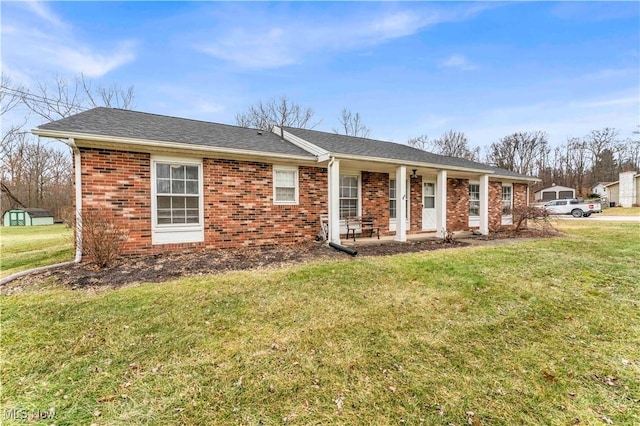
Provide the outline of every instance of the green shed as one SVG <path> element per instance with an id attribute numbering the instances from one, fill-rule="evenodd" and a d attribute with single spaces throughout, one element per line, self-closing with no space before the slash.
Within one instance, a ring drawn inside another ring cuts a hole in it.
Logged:
<path id="1" fill-rule="evenodd" d="M 27 226 L 50 225 L 54 225 L 54 219 L 52 213 L 47 210 L 39 208 L 28 208 L 24 209 L 12 209 L 5 212 L 3 216 L 3 226 Z"/>

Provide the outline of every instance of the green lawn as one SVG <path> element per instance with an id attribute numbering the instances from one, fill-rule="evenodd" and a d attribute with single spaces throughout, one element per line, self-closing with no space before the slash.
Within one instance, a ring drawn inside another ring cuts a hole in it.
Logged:
<path id="1" fill-rule="evenodd" d="M 42 266 L 73 260 L 73 230 L 63 225 L 50 225 L 48 226 L 13 227 L 0 227 L 0 278 L 20 271 Z"/>
<path id="2" fill-rule="evenodd" d="M 603 210 L 602 214 L 609 216 L 640 216 L 640 207 L 632 207 L 626 208 L 616 207 L 614 208 L 608 208 Z"/>
<path id="3" fill-rule="evenodd" d="M 286 424 L 565 425 L 640 424 L 640 225 L 628 223 L 588 223 L 574 221 L 561 224 L 568 237 L 377 258 L 359 258 L 251 272 L 187 278 L 161 284 L 136 285 L 116 290 L 73 291 L 55 285 L 2 297 L 2 392 L 1 409 L 55 410 L 55 417 L 40 424 L 190 424 Z"/>

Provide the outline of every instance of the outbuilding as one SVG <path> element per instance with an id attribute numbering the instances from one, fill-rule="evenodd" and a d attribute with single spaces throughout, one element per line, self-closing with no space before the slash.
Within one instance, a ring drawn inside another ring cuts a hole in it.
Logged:
<path id="1" fill-rule="evenodd" d="M 45 209 L 39 208 L 28 208 L 24 209 L 12 209 L 5 212 L 3 216 L 3 226 L 27 226 L 50 225 L 54 225 L 54 218 L 51 212 Z"/>
<path id="2" fill-rule="evenodd" d="M 557 185 L 552 185 L 551 187 L 545 188 L 535 192 L 534 195 L 536 201 L 547 201 L 559 199 L 571 199 L 576 198 L 575 189 L 563 186 Z"/>
<path id="3" fill-rule="evenodd" d="M 612 206 L 631 207 L 640 205 L 640 173 L 633 171 L 619 173 L 619 180 L 608 184 L 606 188 L 609 192 L 610 196 L 609 200 Z"/>

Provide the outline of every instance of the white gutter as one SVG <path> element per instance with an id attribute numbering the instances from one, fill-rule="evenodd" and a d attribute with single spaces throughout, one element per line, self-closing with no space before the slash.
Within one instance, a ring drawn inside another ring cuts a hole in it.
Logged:
<path id="1" fill-rule="evenodd" d="M 74 262 L 77 263 L 81 262 L 83 249 L 82 244 L 83 239 L 82 230 L 82 183 L 81 178 L 82 174 L 81 165 L 81 154 L 73 138 L 68 138 L 68 142 L 64 142 L 72 149 L 74 155 L 75 189 L 75 248 L 75 257 Z"/>

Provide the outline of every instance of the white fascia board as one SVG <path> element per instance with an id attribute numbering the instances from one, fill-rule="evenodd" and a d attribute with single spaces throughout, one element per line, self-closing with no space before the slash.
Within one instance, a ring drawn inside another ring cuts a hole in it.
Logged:
<path id="1" fill-rule="evenodd" d="M 443 170 L 471 172 L 481 174 L 488 174 L 493 176 L 494 171 L 483 169 L 475 169 L 456 166 L 450 166 L 439 164 L 420 162 L 400 160 L 401 159 L 392 159 L 376 157 L 372 157 L 353 155 L 340 155 L 332 154 L 336 159 L 347 160 L 354 160 L 368 162 L 374 162 L 390 164 L 396 166 L 401 165 L 409 167 L 424 167 Z"/>
<path id="2" fill-rule="evenodd" d="M 279 136 L 282 134 L 285 140 L 314 155 L 318 158 L 318 162 L 327 161 L 329 160 L 330 154 L 329 152 L 306 140 L 292 134 L 286 131 L 282 131 L 281 127 L 275 126 L 271 129 L 273 133 Z"/>
<path id="3" fill-rule="evenodd" d="M 128 146 L 133 145 L 148 148 L 169 149 L 183 151 L 191 151 L 209 153 L 216 153 L 234 155 L 252 156 L 307 161 L 314 161 L 310 157 L 249 150 L 218 147 L 163 141 L 107 136 L 81 133 L 50 130 L 32 129 L 32 134 L 42 137 L 47 137 L 59 139 L 64 139 L 73 138 L 76 140 L 85 140 L 90 141 L 103 142 Z"/>
<path id="4" fill-rule="evenodd" d="M 500 179 L 509 181 L 518 182 L 524 181 L 531 182 L 541 182 L 542 180 L 538 178 L 532 177 L 518 177 L 503 175 L 494 174 L 490 176 L 492 180 Z"/>

